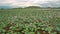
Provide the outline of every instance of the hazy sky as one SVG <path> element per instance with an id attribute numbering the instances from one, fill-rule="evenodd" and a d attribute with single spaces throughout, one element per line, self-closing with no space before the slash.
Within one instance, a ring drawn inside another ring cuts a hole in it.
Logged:
<path id="1" fill-rule="evenodd" d="M 60 0 L 0 0 L 0 6 L 7 6 L 16 7 L 20 7 L 31 6 L 35 6 L 48 7 L 60 7 Z"/>

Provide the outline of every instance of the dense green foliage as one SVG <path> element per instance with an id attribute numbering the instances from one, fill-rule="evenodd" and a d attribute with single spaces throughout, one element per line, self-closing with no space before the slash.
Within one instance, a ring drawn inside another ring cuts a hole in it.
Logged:
<path id="1" fill-rule="evenodd" d="M 59 34 L 60 28 L 60 10 L 53 9 L 49 9 L 45 10 L 46 9 L 33 8 L 17 8 L 15 9 L 10 9 L 0 10 L 0 34 L 41 34 L 41 31 L 45 31 L 42 33 L 49 34 L 47 33 L 53 34 L 57 34 L 57 31 Z"/>

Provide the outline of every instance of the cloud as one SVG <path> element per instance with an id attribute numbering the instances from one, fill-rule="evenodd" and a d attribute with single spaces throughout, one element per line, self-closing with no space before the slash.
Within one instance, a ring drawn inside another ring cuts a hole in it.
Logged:
<path id="1" fill-rule="evenodd" d="M 0 0 L 0 6 L 7 6 L 18 7 L 22 7 L 31 6 L 35 6 L 48 7 L 60 7 L 60 0 Z"/>

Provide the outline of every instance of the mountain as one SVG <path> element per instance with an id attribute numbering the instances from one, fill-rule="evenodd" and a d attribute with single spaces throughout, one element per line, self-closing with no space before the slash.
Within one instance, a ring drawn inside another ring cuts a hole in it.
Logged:
<path id="1" fill-rule="evenodd" d="M 0 10 L 2 8 L 7 9 L 8 8 L 12 8 L 9 6 L 0 6 Z"/>

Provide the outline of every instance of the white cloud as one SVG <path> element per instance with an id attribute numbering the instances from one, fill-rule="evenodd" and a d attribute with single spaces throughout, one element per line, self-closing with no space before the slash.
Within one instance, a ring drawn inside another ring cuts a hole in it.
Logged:
<path id="1" fill-rule="evenodd" d="M 16 7 L 20 7 L 27 6 L 31 6 L 35 5 L 42 6 L 47 6 L 45 5 L 50 6 L 60 6 L 60 0 L 0 0 L 0 6 L 5 5 Z"/>

